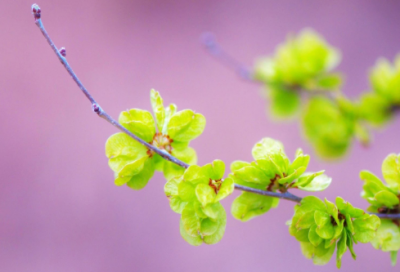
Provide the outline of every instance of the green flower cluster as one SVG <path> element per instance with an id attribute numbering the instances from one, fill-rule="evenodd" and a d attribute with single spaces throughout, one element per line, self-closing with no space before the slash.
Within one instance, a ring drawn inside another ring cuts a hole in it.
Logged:
<path id="1" fill-rule="evenodd" d="M 393 117 L 394 109 L 400 109 L 400 54 L 395 58 L 393 67 L 387 59 L 379 59 L 377 63 L 370 73 L 370 80 L 372 87 L 372 91 L 361 96 L 359 105 L 363 118 L 373 125 L 379 126 L 384 124 Z"/>
<path id="2" fill-rule="evenodd" d="M 273 57 L 263 58 L 256 63 L 254 75 L 255 79 L 265 83 L 267 88 L 266 94 L 270 99 L 271 103 L 270 108 L 274 116 L 281 117 L 291 116 L 298 111 L 300 103 L 300 90 L 311 91 L 328 91 L 337 90 L 340 88 L 342 80 L 340 74 L 331 72 L 339 63 L 341 57 L 339 51 L 326 43 L 322 37 L 310 29 L 306 29 L 296 36 L 290 35 L 285 43 L 278 46 Z"/>
<path id="3" fill-rule="evenodd" d="M 362 210 L 354 207 L 348 202 L 339 197 L 336 198 L 336 205 L 325 199 L 325 202 L 314 196 L 309 196 L 302 199 L 301 203 L 295 206 L 295 213 L 292 219 L 289 223 L 289 231 L 300 243 L 302 252 L 305 257 L 313 260 L 313 263 L 317 265 L 323 265 L 329 262 L 336 248 L 337 257 L 336 258 L 338 268 L 341 268 L 341 259 L 345 252 L 349 249 L 353 258 L 357 258 L 353 249 L 353 244 L 358 242 L 367 243 L 374 239 L 376 231 L 380 224 L 380 220 L 377 216 L 367 214 Z"/>
<path id="4" fill-rule="evenodd" d="M 396 214 L 400 213 L 400 155 L 390 154 L 384 159 L 382 166 L 382 173 L 387 185 L 386 185 L 377 177 L 373 174 L 367 171 L 362 171 L 360 174 L 360 178 L 364 181 L 363 190 L 361 196 L 368 201 L 371 205 L 367 210 L 371 212 L 377 212 L 387 214 Z M 393 265 L 396 263 L 397 253 L 400 249 L 400 219 L 394 220 L 382 219 L 382 223 L 377 232 L 377 236 L 371 242 L 375 248 L 386 252 L 390 252 Z"/>
<path id="5" fill-rule="evenodd" d="M 196 246 L 201 245 L 203 242 L 207 244 L 215 244 L 221 240 L 225 231 L 226 223 L 226 213 L 220 201 L 232 193 L 234 189 L 234 184 L 232 178 L 223 179 L 225 169 L 225 165 L 221 160 L 216 160 L 202 167 L 195 165 L 190 166 L 181 177 L 176 177 L 167 182 L 164 189 L 166 195 L 169 199 L 171 209 L 175 212 L 181 214 L 180 227 L 180 231 L 183 238 L 190 244 Z"/>
<path id="6" fill-rule="evenodd" d="M 162 99 L 158 92 L 151 90 L 151 102 L 154 113 L 155 121 L 150 112 L 139 109 L 133 109 L 120 113 L 119 122 L 128 130 L 145 141 L 160 149 L 189 164 L 195 164 L 197 161 L 197 156 L 195 150 L 188 146 L 190 141 L 196 138 L 203 132 L 206 122 L 204 116 L 191 110 L 187 110 L 177 111 L 176 105 L 172 104 L 164 108 Z M 150 150 L 127 135 L 123 133 L 118 133 L 110 136 L 106 143 L 106 155 L 109 159 L 109 165 L 115 174 L 115 184 L 119 186 L 126 184 L 133 189 L 138 190 L 143 189 L 156 170 L 162 171 L 167 179 L 180 175 L 184 172 L 183 168 L 165 160 L 159 155 Z"/>
<path id="7" fill-rule="evenodd" d="M 235 183 L 245 186 L 261 190 L 286 192 L 289 188 L 296 188 L 307 191 L 321 191 L 327 188 L 332 180 L 323 174 L 324 171 L 313 173 L 306 172 L 310 157 L 304 154 L 300 149 L 296 152 L 295 160 L 291 163 L 289 159 L 285 154 L 283 144 L 270 138 L 264 138 L 253 147 L 252 154 L 255 161 L 250 163 L 242 161 L 236 161 L 231 164 L 231 169 L 232 173 L 229 177 L 233 179 Z M 278 205 L 279 199 L 251 193 L 247 192 L 243 192 L 240 196 L 235 199 L 232 205 L 231 212 L 236 219 L 243 221 L 247 221 L 255 217 L 266 213 L 269 209 L 274 208 Z"/>

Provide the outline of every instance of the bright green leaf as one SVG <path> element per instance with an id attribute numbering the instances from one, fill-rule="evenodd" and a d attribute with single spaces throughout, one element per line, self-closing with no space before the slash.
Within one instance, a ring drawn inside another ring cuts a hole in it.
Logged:
<path id="1" fill-rule="evenodd" d="M 206 205 L 214 202 L 216 197 L 216 195 L 214 191 L 209 185 L 204 184 L 200 184 L 196 187 L 195 191 L 197 198 L 202 204 L 202 205 L 206 206 Z"/>
<path id="2" fill-rule="evenodd" d="M 187 142 L 196 138 L 202 133 L 205 127 L 206 123 L 205 117 L 199 113 L 195 113 L 190 110 L 184 110 L 174 114 L 171 118 L 167 126 L 167 133 L 174 141 L 183 142 Z"/>
<path id="3" fill-rule="evenodd" d="M 119 119 L 119 123 L 135 135 L 147 142 L 151 142 L 156 132 L 155 127 L 155 123 L 153 117 L 150 112 L 144 110 L 136 109 L 130 109 L 132 110 L 121 112 Z"/>
<path id="4" fill-rule="evenodd" d="M 399 157 L 395 154 L 391 154 L 387 156 L 383 162 L 382 166 L 382 170 L 383 176 L 385 180 L 389 185 L 390 187 L 399 191 L 400 191 L 400 161 Z"/>
<path id="5" fill-rule="evenodd" d="M 165 115 L 165 110 L 163 104 L 163 100 L 158 92 L 153 89 L 152 89 L 150 93 L 150 97 L 152 108 L 156 118 L 157 128 L 158 126 L 158 131 L 162 131 L 164 125 Z"/>
<path id="6" fill-rule="evenodd" d="M 265 196 L 255 194 L 247 192 L 243 192 L 241 195 L 236 198 L 232 204 L 231 210 L 232 214 L 235 218 L 244 222 L 261 215 L 269 211 L 272 206 L 274 202 L 273 198 Z"/>

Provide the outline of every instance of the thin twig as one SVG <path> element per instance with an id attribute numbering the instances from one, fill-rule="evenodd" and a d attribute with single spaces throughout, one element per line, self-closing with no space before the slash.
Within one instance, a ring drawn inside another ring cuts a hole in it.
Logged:
<path id="1" fill-rule="evenodd" d="M 221 61 L 222 63 L 230 68 L 234 69 L 240 77 L 246 80 L 255 82 L 252 76 L 253 73 L 250 69 L 226 52 L 217 42 L 214 35 L 211 33 L 204 33 L 201 38 L 203 44 L 209 53 L 217 59 Z"/>
<path id="2" fill-rule="evenodd" d="M 395 214 L 391 214 L 375 213 L 368 213 L 371 214 L 378 216 L 379 218 L 388 219 L 400 219 L 400 215 L 399 213 Z"/>
<path id="3" fill-rule="evenodd" d="M 104 119 L 114 126 L 151 150 L 158 154 L 165 159 L 174 163 L 184 168 L 189 168 L 188 164 L 181 161 L 167 152 L 156 147 L 146 142 L 132 133 L 120 124 L 103 110 L 86 88 L 84 86 L 70 66 L 65 58 L 66 54 L 65 48 L 61 48 L 58 50 L 46 31 L 41 20 L 41 8 L 35 3 L 32 7 L 32 12 L 34 16 L 36 24 L 51 47 L 65 68 L 70 75 L 84 94 L 92 104 L 92 110 L 100 117 Z M 235 184 L 235 189 L 237 190 L 249 192 L 261 195 L 285 199 L 298 203 L 303 199 L 288 192 L 281 193 L 266 191 Z M 400 218 L 400 214 L 375 214 L 382 218 L 391 218 L 393 219 Z M 235 61 L 229 59 L 228 55 L 224 55 L 224 58 L 234 66 Z"/>
<path id="4" fill-rule="evenodd" d="M 267 191 L 260 190 L 249 187 L 244 186 L 236 184 L 235 185 L 235 189 L 248 192 L 262 195 L 267 196 L 275 197 L 284 199 L 298 203 L 303 199 L 299 197 L 292 194 L 288 192 L 282 193 Z"/>
<path id="5" fill-rule="evenodd" d="M 166 151 L 159 149 L 152 145 L 146 142 L 132 133 L 120 124 L 101 108 L 99 104 L 95 100 L 79 79 L 68 63 L 66 59 L 63 55 L 66 55 L 65 47 L 58 50 L 45 29 L 41 20 L 41 11 L 40 7 L 36 3 L 32 7 L 32 11 L 34 16 L 36 25 L 37 25 L 45 38 L 67 71 L 73 79 L 84 94 L 92 104 L 92 110 L 100 117 L 104 119 L 114 126 L 145 146 L 149 149 L 160 155 L 162 157 L 182 167 L 187 168 L 189 165 L 178 159 L 174 157 Z"/>

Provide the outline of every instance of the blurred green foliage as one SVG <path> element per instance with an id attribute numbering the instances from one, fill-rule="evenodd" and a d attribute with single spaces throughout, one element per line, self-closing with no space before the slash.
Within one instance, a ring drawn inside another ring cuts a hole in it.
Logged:
<path id="1" fill-rule="evenodd" d="M 265 95 L 269 100 L 269 109 L 271 116 L 279 119 L 300 116 L 302 129 L 305 137 L 314 148 L 317 154 L 326 159 L 334 159 L 344 157 L 355 138 L 364 145 L 368 145 L 371 140 L 370 131 L 375 128 L 384 126 L 392 117 L 395 111 L 400 108 L 400 56 L 396 57 L 393 66 L 386 60 L 380 59 L 370 73 L 371 91 L 365 92 L 358 98 L 351 100 L 345 97 L 340 91 L 343 80 L 342 75 L 334 70 L 340 62 L 341 54 L 337 49 L 329 45 L 321 36 L 311 29 L 305 29 L 297 35 L 289 35 L 285 43 L 278 46 L 273 56 L 262 58 L 256 62 L 253 77 L 265 85 Z"/>

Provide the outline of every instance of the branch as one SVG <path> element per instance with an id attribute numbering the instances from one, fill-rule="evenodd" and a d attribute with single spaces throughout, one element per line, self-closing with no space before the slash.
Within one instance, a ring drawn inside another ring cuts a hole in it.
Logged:
<path id="1" fill-rule="evenodd" d="M 377 213 L 368 213 L 370 214 L 378 216 L 379 218 L 386 219 L 400 219 L 400 213 L 395 214 L 391 214 Z"/>
<path id="2" fill-rule="evenodd" d="M 59 51 L 46 31 L 41 20 L 41 8 L 35 3 L 32 7 L 32 11 L 36 24 L 51 47 L 67 71 L 78 86 L 91 103 L 92 105 L 92 110 L 100 117 L 148 148 L 158 154 L 165 159 L 174 163 L 184 168 L 188 168 L 190 166 L 176 158 L 167 152 L 156 147 L 146 142 L 132 133 L 120 124 L 102 109 L 79 79 L 66 60 L 66 50 L 62 47 Z M 235 189 L 237 190 L 249 192 L 261 195 L 280 198 L 292 201 L 298 203 L 303 199 L 288 192 L 282 193 L 260 190 L 236 184 L 235 185 Z M 224 60 L 231 65 L 236 65 L 236 68 L 240 69 L 244 66 L 237 66 L 238 62 L 232 59 L 225 53 L 214 43 L 214 46 L 211 46 L 215 52 L 219 52 L 219 56 L 223 56 Z M 374 214 L 381 218 L 400 219 L 400 214 Z M 209 39 L 208 42 L 213 41 Z M 246 74 L 250 76 L 250 73 Z"/>
<path id="3" fill-rule="evenodd" d="M 89 92 L 84 86 L 70 66 L 65 58 L 66 54 L 65 47 L 58 50 L 45 29 L 41 20 L 41 11 L 40 7 L 35 3 L 32 7 L 32 12 L 34 16 L 36 25 L 37 25 L 50 46 L 53 50 L 67 71 L 78 86 L 91 103 L 92 105 L 92 110 L 100 117 L 104 119 L 117 128 L 127 134 L 134 139 L 151 150 L 158 154 L 165 159 L 170 161 L 182 167 L 187 168 L 189 165 L 177 159 L 167 152 L 163 150 L 157 148 L 141 139 L 129 131 L 115 120 L 109 114 L 104 111 Z"/>
<path id="4" fill-rule="evenodd" d="M 254 81 L 252 76 L 253 72 L 250 69 L 230 55 L 216 42 L 215 36 L 211 33 L 204 33 L 201 38 L 201 41 L 205 47 L 208 52 L 218 60 L 230 68 L 234 69 L 240 77 L 246 80 Z"/>
<path id="5" fill-rule="evenodd" d="M 267 191 L 260 190 L 249 187 L 244 186 L 236 184 L 235 185 L 235 189 L 248 192 L 262 195 L 267 196 L 275 197 L 284 199 L 295 202 L 300 203 L 300 201 L 303 199 L 288 192 L 282 193 Z"/>
<path id="6" fill-rule="evenodd" d="M 275 83 L 262 81 L 258 80 L 253 77 L 254 72 L 249 68 L 236 59 L 226 52 L 220 44 L 216 40 L 215 36 L 211 33 L 206 32 L 201 37 L 201 42 L 205 47 L 208 53 L 210 53 L 213 57 L 224 65 L 236 71 L 237 74 L 242 78 L 249 81 L 260 84 L 266 83 L 269 84 L 277 84 Z M 298 92 L 307 93 L 310 95 L 323 94 L 329 94 L 328 97 L 334 100 L 336 95 L 331 92 L 327 92 L 326 90 L 318 89 L 313 89 L 311 93 L 307 92 L 300 86 L 282 84 L 282 87 L 286 89 Z"/>

